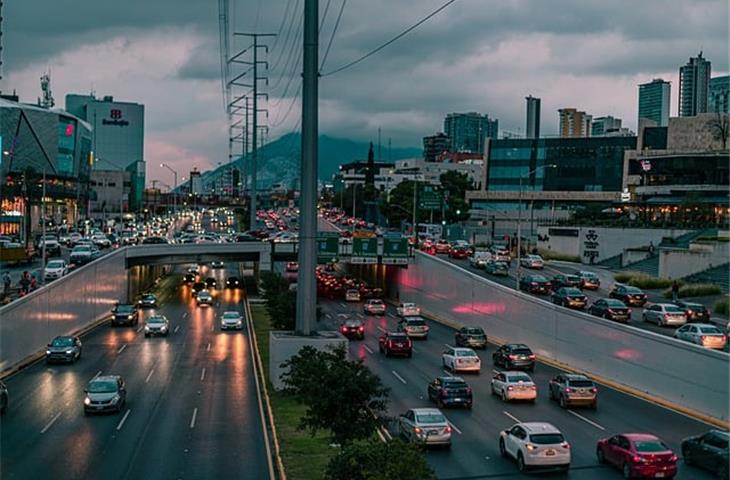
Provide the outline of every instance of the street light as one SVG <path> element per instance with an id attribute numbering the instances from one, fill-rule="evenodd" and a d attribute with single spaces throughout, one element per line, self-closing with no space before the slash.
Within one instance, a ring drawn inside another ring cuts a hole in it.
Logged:
<path id="1" fill-rule="evenodd" d="M 528 177 L 534 173 L 542 169 L 552 168 L 556 168 L 557 164 L 549 164 L 547 165 L 539 166 L 531 170 L 519 178 L 518 208 L 517 240 L 517 266 L 516 285 L 516 289 L 519 290 L 519 285 L 521 273 L 521 208 L 523 187 L 522 178 Z"/>
<path id="2" fill-rule="evenodd" d="M 174 212 L 176 216 L 177 214 L 177 192 L 176 190 L 178 186 L 177 177 L 177 172 L 173 169 L 167 164 L 165 163 L 161 163 L 160 166 L 167 169 L 173 173 L 174 177 L 173 202 L 174 200 Z"/>

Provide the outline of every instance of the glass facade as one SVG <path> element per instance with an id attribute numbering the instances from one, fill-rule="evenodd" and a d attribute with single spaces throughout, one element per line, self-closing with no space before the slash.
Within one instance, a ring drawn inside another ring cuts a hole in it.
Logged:
<path id="1" fill-rule="evenodd" d="M 638 112 L 639 122 L 643 119 L 648 119 L 656 123 L 656 126 L 665 127 L 668 125 L 670 106 L 671 83 L 660 79 L 654 79 L 652 82 L 639 85 L 639 99 Z"/>

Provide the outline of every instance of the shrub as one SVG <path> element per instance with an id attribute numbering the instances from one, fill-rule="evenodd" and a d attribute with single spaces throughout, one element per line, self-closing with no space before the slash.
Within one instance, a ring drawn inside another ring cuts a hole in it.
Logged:
<path id="1" fill-rule="evenodd" d="M 722 315 L 726 315 L 726 316 L 730 314 L 730 298 L 725 298 L 725 299 L 718 301 L 714 306 L 714 311 L 718 314 Z"/>
<path id="2" fill-rule="evenodd" d="M 543 259 L 548 260 L 555 260 L 579 263 L 581 262 L 580 256 L 565 254 L 546 249 L 538 248 L 538 253 Z"/>
<path id="3" fill-rule="evenodd" d="M 626 271 L 627 272 L 622 272 L 615 275 L 614 276 L 615 281 L 619 283 L 626 284 L 634 277 L 642 274 L 640 272 L 636 272 Z"/>
<path id="4" fill-rule="evenodd" d="M 366 443 L 355 443 L 346 447 L 336 456 L 332 458 L 327 468 L 325 476 L 326 480 L 430 480 L 436 478 L 434 472 L 427 462 L 423 453 L 418 446 L 395 439 L 387 443 L 381 442 L 375 438 Z"/>
<path id="5" fill-rule="evenodd" d="M 723 293 L 719 285 L 709 284 L 686 284 L 680 286 L 678 294 L 679 298 L 692 297 L 696 297 L 713 295 L 717 295 Z M 672 292 L 670 287 L 663 292 L 664 298 L 672 298 Z"/>
<path id="6" fill-rule="evenodd" d="M 614 278 L 617 282 L 637 287 L 643 289 L 658 289 L 670 287 L 675 280 L 655 277 L 639 272 L 629 272 L 617 273 Z M 679 281 L 679 285 L 683 285 L 683 281 Z"/>

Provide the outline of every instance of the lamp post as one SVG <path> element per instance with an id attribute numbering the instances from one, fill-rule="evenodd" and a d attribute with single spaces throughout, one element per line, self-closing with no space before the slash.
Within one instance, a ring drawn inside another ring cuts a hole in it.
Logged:
<path id="1" fill-rule="evenodd" d="M 516 285 L 516 289 L 519 290 L 519 285 L 521 274 L 521 209 L 523 186 L 523 178 L 527 177 L 540 170 L 548 168 L 556 168 L 557 164 L 549 164 L 547 165 L 539 166 L 531 170 L 519 178 L 518 208 L 517 240 L 517 266 Z"/>
<path id="2" fill-rule="evenodd" d="M 172 172 L 174 176 L 173 192 L 174 212 L 176 216 L 177 214 L 177 193 L 176 188 L 178 187 L 177 176 L 177 172 L 173 169 L 167 164 L 165 163 L 161 163 L 160 166 L 167 169 Z"/>

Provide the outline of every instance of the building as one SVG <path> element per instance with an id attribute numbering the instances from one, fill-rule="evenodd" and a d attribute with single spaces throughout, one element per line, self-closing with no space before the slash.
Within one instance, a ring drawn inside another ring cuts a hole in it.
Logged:
<path id="1" fill-rule="evenodd" d="M 102 162 L 95 162 L 94 168 L 105 169 L 124 170 L 130 173 L 130 188 L 128 194 L 129 209 L 135 211 L 142 207 L 145 182 L 144 142 L 144 105 L 136 103 L 115 101 L 110 95 L 99 99 L 92 95 L 68 94 L 65 99 L 67 111 L 87 121 L 93 127 L 94 135 L 92 148 L 96 159 Z"/>
<path id="2" fill-rule="evenodd" d="M 451 140 L 450 151 L 457 151 L 482 152 L 484 147 L 484 142 L 485 138 L 497 138 L 498 134 L 498 119 L 490 119 L 488 115 L 484 115 L 474 112 L 468 113 L 452 113 L 447 115 L 444 121 L 444 132 Z"/>
<path id="3" fill-rule="evenodd" d="M 591 136 L 604 136 L 612 133 L 622 131 L 622 121 L 620 118 L 616 118 L 612 116 L 604 116 L 593 119 L 591 125 Z"/>
<path id="4" fill-rule="evenodd" d="M 541 99 L 530 95 L 524 99 L 526 99 L 526 138 L 540 138 L 540 127 L 541 105 Z"/>
<path id="5" fill-rule="evenodd" d="M 711 62 L 705 59 L 700 51 L 699 56 L 690 58 L 687 64 L 680 67 L 679 88 L 679 117 L 694 116 L 708 111 L 708 99 L 711 70 Z"/>
<path id="6" fill-rule="evenodd" d="M 730 76 L 726 75 L 724 76 L 711 78 L 709 85 L 708 111 L 711 112 L 730 113 Z"/>
<path id="7" fill-rule="evenodd" d="M 592 116 L 585 113 L 574 108 L 564 108 L 559 110 L 559 133 L 561 137 L 588 137 L 591 133 Z"/>
<path id="8" fill-rule="evenodd" d="M 433 162 L 437 161 L 437 157 L 443 153 L 449 151 L 451 146 L 451 138 L 442 132 L 439 132 L 434 135 L 423 137 L 423 146 L 424 154 L 423 152 L 424 159 L 428 162 Z"/>
<path id="9" fill-rule="evenodd" d="M 646 120 L 650 120 L 657 126 L 664 127 L 668 125 L 670 107 L 671 87 L 671 83 L 659 78 L 651 81 L 651 82 L 639 85 L 638 116 L 638 121 L 637 125 L 641 125 Z"/>
<path id="10" fill-rule="evenodd" d="M 95 168 L 91 170 L 90 179 L 90 186 L 92 191 L 89 205 L 90 207 L 90 216 L 94 218 L 104 218 L 104 219 L 121 217 L 124 213 L 129 212 L 129 195 L 131 184 L 131 172 L 124 170 L 120 170 Z"/>

